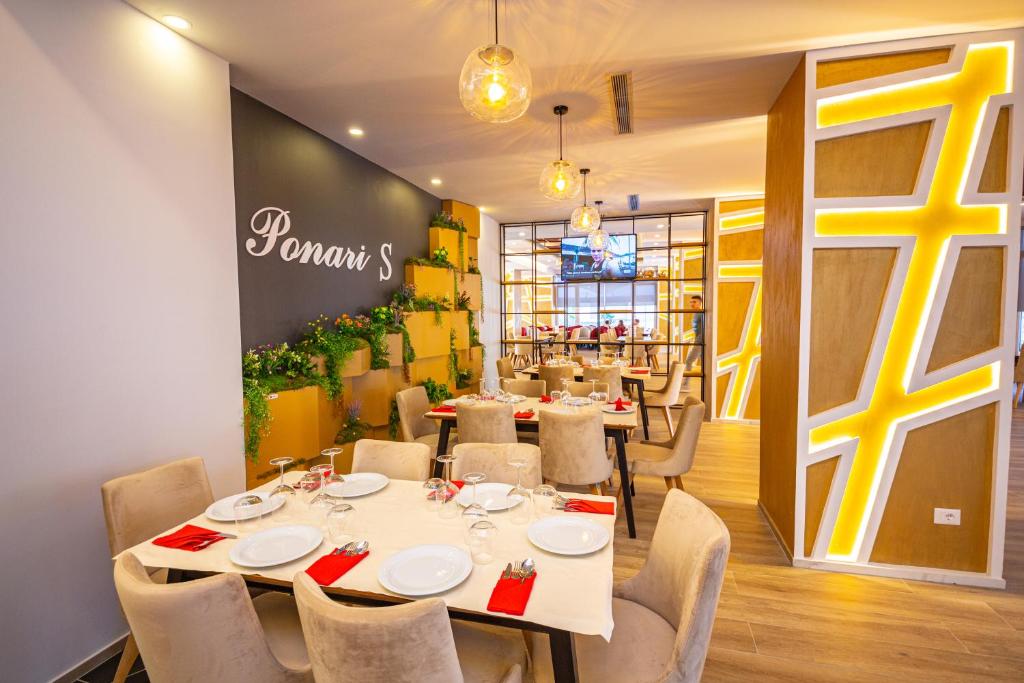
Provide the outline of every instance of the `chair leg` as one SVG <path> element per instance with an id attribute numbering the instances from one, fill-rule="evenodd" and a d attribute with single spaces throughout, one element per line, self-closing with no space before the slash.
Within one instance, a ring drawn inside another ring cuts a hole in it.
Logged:
<path id="1" fill-rule="evenodd" d="M 138 647 L 133 635 L 129 632 L 116 672 L 113 679 L 113 683 L 124 683 L 128 676 L 132 667 L 139 655 Z"/>
<path id="2" fill-rule="evenodd" d="M 1019 406 L 1024 398 L 1024 382 L 1018 382 L 1018 388 L 1014 406 Z"/>
<path id="3" fill-rule="evenodd" d="M 663 413 L 670 436 L 670 437 L 674 437 L 674 427 L 672 423 L 670 408 L 667 406 L 663 406 Z"/>
<path id="4" fill-rule="evenodd" d="M 608 487 L 607 483 L 602 481 L 599 485 L 600 495 L 605 496 L 609 495 L 608 494 Z"/>
<path id="5" fill-rule="evenodd" d="M 675 475 L 673 478 L 676 487 L 680 490 L 685 490 L 680 475 Z"/>
<path id="6" fill-rule="evenodd" d="M 674 486 L 673 478 L 670 476 L 663 476 L 665 483 L 668 490 L 671 490 Z"/>
<path id="7" fill-rule="evenodd" d="M 590 484 L 589 487 L 590 493 L 594 495 L 603 495 L 598 485 L 596 484 Z"/>

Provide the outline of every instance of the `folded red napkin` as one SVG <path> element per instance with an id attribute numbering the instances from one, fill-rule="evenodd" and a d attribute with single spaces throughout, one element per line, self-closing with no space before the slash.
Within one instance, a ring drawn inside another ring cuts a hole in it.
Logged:
<path id="1" fill-rule="evenodd" d="M 629 368 L 629 372 L 633 374 L 646 374 L 650 372 L 649 368 Z"/>
<path id="2" fill-rule="evenodd" d="M 331 584 L 368 556 L 369 550 L 359 555 L 328 554 L 315 561 L 306 571 L 319 585 L 326 586 Z"/>
<path id="3" fill-rule="evenodd" d="M 553 401 L 552 397 L 549 395 L 540 395 L 539 401 L 542 403 L 552 403 Z"/>
<path id="4" fill-rule="evenodd" d="M 582 512 L 596 514 L 604 514 L 615 515 L 615 503 L 608 501 L 595 501 L 583 499 L 570 499 L 566 502 L 565 511 L 570 512 Z"/>
<path id="5" fill-rule="evenodd" d="M 191 524 L 187 524 L 180 529 L 170 534 L 154 539 L 153 543 L 160 546 L 185 550 L 195 552 L 224 539 L 220 532 L 203 528 Z"/>
<path id="6" fill-rule="evenodd" d="M 449 405 L 441 405 L 435 408 L 434 408 L 432 412 L 449 413 L 456 413 L 456 407 Z"/>
<path id="7" fill-rule="evenodd" d="M 631 406 L 633 404 L 629 401 L 623 401 L 620 397 L 614 402 L 615 410 L 618 411 L 625 411 L 627 407 Z"/>
<path id="8" fill-rule="evenodd" d="M 534 412 L 531 408 L 531 410 L 522 411 L 514 413 L 514 419 L 529 419 L 534 416 Z"/>
<path id="9" fill-rule="evenodd" d="M 522 582 L 518 578 L 499 579 L 493 591 L 487 606 L 487 611 L 498 612 L 519 616 L 523 615 L 538 574 L 536 572 Z"/>

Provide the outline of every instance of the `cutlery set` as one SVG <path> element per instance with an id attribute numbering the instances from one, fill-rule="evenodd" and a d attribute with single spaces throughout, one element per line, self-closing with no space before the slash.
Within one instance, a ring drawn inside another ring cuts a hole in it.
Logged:
<path id="1" fill-rule="evenodd" d="M 525 560 L 507 564 L 501 576 L 502 579 L 518 579 L 522 584 L 535 573 L 535 561 L 531 558 L 526 558 Z"/>

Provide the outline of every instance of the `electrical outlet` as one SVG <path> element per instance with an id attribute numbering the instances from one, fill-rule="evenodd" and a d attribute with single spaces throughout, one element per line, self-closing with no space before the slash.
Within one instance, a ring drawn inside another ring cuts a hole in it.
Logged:
<path id="1" fill-rule="evenodd" d="M 938 525 L 960 525 L 961 515 L 961 509 L 934 508 L 934 523 Z"/>

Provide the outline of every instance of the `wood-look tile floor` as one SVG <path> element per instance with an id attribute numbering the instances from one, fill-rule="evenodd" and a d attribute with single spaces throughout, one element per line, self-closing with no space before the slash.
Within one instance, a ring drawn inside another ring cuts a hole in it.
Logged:
<path id="1" fill-rule="evenodd" d="M 757 507 L 759 442 L 757 426 L 714 423 L 704 424 L 693 471 L 683 477 L 685 489 L 709 505 L 726 522 L 731 534 L 731 552 L 704 676 L 704 681 L 1024 681 L 1024 411 L 1014 412 L 1005 565 L 1006 591 L 981 589 L 799 569 L 790 566 Z M 618 582 L 634 574 L 643 563 L 664 497 L 666 489 L 661 478 L 638 478 L 635 504 L 639 538 L 629 540 L 623 519 L 616 530 L 615 574 Z M 652 413 L 652 438 L 667 437 L 663 422 Z"/>

